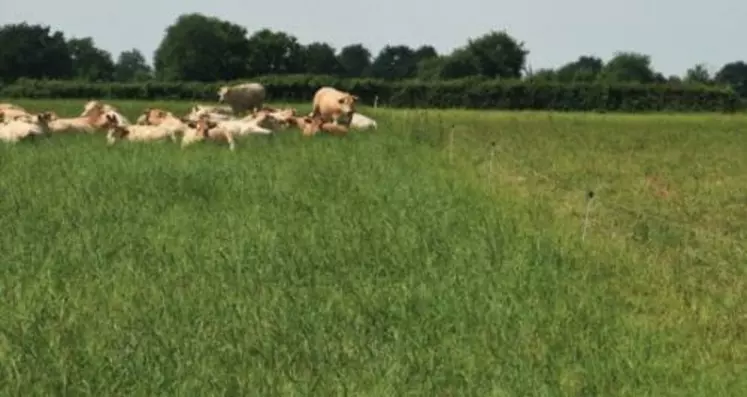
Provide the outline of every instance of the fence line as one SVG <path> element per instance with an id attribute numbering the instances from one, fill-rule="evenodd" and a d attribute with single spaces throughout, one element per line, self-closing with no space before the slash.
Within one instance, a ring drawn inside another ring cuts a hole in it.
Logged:
<path id="1" fill-rule="evenodd" d="M 594 218 L 592 208 L 599 208 L 614 212 L 625 212 L 642 219 L 652 219 L 660 223 L 673 226 L 687 232 L 714 242 L 723 243 L 740 255 L 744 255 L 745 251 L 740 241 L 734 238 L 722 235 L 707 228 L 692 225 L 663 216 L 652 214 L 646 210 L 635 209 L 617 202 L 602 202 L 596 192 L 580 188 L 578 193 L 585 192 L 586 202 L 581 231 L 581 240 L 583 241 L 588 233 L 590 218 Z M 538 171 L 524 162 L 510 156 L 502 157 L 497 154 L 506 153 L 492 142 L 488 159 L 483 159 L 480 163 L 488 162 L 488 175 L 491 188 L 495 186 L 494 177 L 494 170 L 501 168 L 502 162 L 507 159 L 520 169 L 528 171 L 533 176 L 550 184 L 556 189 L 570 193 L 574 192 L 552 177 Z M 703 260 L 701 256 L 693 253 L 689 254 Z"/>

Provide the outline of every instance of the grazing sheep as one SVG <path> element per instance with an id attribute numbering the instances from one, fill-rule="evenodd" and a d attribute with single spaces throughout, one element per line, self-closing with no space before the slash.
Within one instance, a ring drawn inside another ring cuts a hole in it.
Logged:
<path id="1" fill-rule="evenodd" d="M 218 91 L 218 101 L 229 105 L 236 116 L 246 111 L 255 111 L 261 108 L 265 99 L 266 93 L 264 86 L 258 83 L 245 83 L 232 86 L 222 86 Z"/>

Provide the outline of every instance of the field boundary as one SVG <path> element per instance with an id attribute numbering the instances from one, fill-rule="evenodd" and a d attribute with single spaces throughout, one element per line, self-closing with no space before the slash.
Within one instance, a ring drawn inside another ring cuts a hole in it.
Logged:
<path id="1" fill-rule="evenodd" d="M 626 213 L 640 219 L 650 219 L 660 223 L 709 241 L 720 243 L 729 248 L 731 253 L 741 256 L 745 256 L 744 244 L 735 238 L 723 234 L 706 227 L 690 225 L 664 216 L 652 214 L 648 211 L 631 207 L 615 202 L 605 202 L 601 196 L 592 190 L 582 188 L 570 189 L 556 179 L 537 170 L 528 164 L 510 156 L 498 157 L 504 151 L 494 143 L 491 143 L 487 158 L 483 158 L 474 165 L 478 174 L 487 179 L 488 188 L 492 193 L 498 185 L 495 181 L 495 172 L 502 167 L 502 162 L 507 160 L 518 168 L 527 170 L 532 177 L 542 180 L 550 185 L 555 189 L 568 193 L 577 192 L 579 197 L 583 199 L 584 212 L 581 223 L 578 227 L 577 239 L 582 243 L 587 241 L 587 237 L 597 236 L 608 240 L 612 237 L 602 233 L 594 233 L 601 229 L 593 227 L 594 221 L 602 218 L 603 211 Z M 691 250 L 684 250 L 687 255 L 708 264 L 713 264 L 713 258 L 708 258 Z M 453 162 L 453 155 L 454 135 L 452 131 L 448 141 L 449 161 Z M 480 166 L 487 166 L 487 172 L 482 174 L 479 170 Z M 683 245 L 690 248 L 690 244 L 684 241 Z M 627 240 L 629 237 L 622 236 Z"/>

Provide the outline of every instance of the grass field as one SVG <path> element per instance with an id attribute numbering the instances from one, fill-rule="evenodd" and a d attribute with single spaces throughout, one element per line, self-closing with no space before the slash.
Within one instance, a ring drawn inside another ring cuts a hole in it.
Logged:
<path id="1" fill-rule="evenodd" d="M 379 122 L 379 131 L 356 133 L 344 139 L 321 136 L 305 140 L 295 133 L 242 138 L 233 154 L 219 144 L 205 144 L 182 150 L 173 143 L 106 145 L 104 137 L 70 135 L 0 147 L 0 297 L 0 395 L 152 395 L 561 396 L 742 396 L 747 388 L 746 222 L 747 218 L 747 117 L 716 115 L 601 115 L 362 109 Z M 31 110 L 53 109 L 62 115 L 78 115 L 85 101 L 12 101 Z M 190 104 L 111 101 L 133 120 L 144 107 L 159 106 L 182 114 Z M 582 233 L 589 190 L 593 192 L 586 232 Z"/>

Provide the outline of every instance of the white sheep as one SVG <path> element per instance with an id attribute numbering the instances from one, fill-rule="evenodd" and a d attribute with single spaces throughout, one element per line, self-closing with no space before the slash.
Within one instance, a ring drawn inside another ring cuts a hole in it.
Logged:
<path id="1" fill-rule="evenodd" d="M 0 126 L 0 140 L 12 143 L 31 137 L 40 136 L 48 134 L 48 123 L 51 118 L 51 114 L 47 112 L 44 112 L 33 116 L 33 122 L 30 123 L 25 121 L 15 120 L 5 123 L 3 118 L 3 122 Z"/>
<path id="2" fill-rule="evenodd" d="M 154 108 L 147 108 L 138 119 L 138 125 L 147 125 L 160 126 L 169 129 L 176 134 L 183 134 L 189 127 L 184 121 L 176 117 L 173 113 Z"/>
<path id="3" fill-rule="evenodd" d="M 92 133 L 96 131 L 97 129 L 102 128 L 106 121 L 104 117 L 104 112 L 100 110 L 92 111 L 87 116 L 68 118 L 54 118 L 49 124 L 50 131 L 54 133 L 67 132 L 81 132 Z M 116 114 L 112 113 L 116 119 Z"/>
<path id="4" fill-rule="evenodd" d="M 99 101 L 94 100 L 88 102 L 84 105 L 84 109 L 79 117 L 85 117 L 89 116 L 93 114 L 108 113 L 116 115 L 119 125 L 126 126 L 131 124 L 129 120 L 124 116 L 114 107 L 108 104 L 105 104 Z"/>
<path id="5" fill-rule="evenodd" d="M 105 115 L 106 120 L 103 126 L 108 130 L 107 137 L 107 141 L 108 145 L 113 145 L 118 140 L 123 139 L 133 142 L 154 141 L 169 138 L 173 142 L 177 141 L 176 135 L 173 130 L 159 126 L 149 125 L 130 125 L 126 126 L 120 125 L 119 121 L 115 114 L 107 112 Z"/>
<path id="6" fill-rule="evenodd" d="M 216 122 L 219 121 L 225 121 L 233 119 L 230 112 L 225 111 L 222 107 L 216 107 L 200 105 L 195 105 L 197 106 L 192 107 L 189 114 L 185 118 L 186 120 L 195 122 L 204 117 L 208 117 L 208 120 Z"/>
<path id="7" fill-rule="evenodd" d="M 233 136 L 229 129 L 221 128 L 217 128 L 218 124 L 205 118 L 203 118 L 195 122 L 190 122 L 187 124 L 189 128 L 185 130 L 181 145 L 184 148 L 194 143 L 208 139 L 219 141 L 226 141 L 229 146 L 229 150 L 234 151 L 235 149 L 235 144 Z"/>
<path id="8" fill-rule="evenodd" d="M 215 122 L 216 126 L 215 128 L 229 132 L 233 136 L 242 136 L 252 134 L 264 134 L 266 135 L 275 133 L 270 129 L 262 127 L 261 125 L 265 120 L 269 116 L 265 113 L 259 113 L 256 117 L 251 115 L 241 119 Z"/>
<path id="9" fill-rule="evenodd" d="M 350 125 L 352 129 L 364 130 L 369 129 L 377 129 L 377 122 L 374 120 L 357 112 L 352 114 Z"/>

